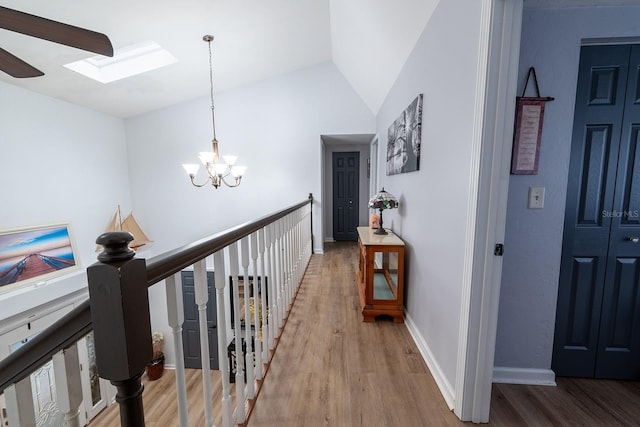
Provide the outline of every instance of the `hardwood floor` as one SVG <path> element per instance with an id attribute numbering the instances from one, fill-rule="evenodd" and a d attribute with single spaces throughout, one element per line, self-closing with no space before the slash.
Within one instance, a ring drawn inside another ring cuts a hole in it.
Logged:
<path id="1" fill-rule="evenodd" d="M 490 424 L 496 426 L 591 426 L 595 427 L 640 426 L 640 382 L 600 380 L 572 378 L 556 378 L 557 387 L 499 384 L 493 384 L 491 405 Z"/>
<path id="2" fill-rule="evenodd" d="M 161 378 L 155 381 L 149 381 L 145 374 L 142 379 L 144 384 L 143 403 L 145 414 L 145 427 L 155 427 L 178 426 L 177 401 L 175 383 L 175 371 L 166 368 Z M 190 426 L 205 426 L 205 420 L 203 403 L 202 380 L 201 370 L 186 369 L 186 383 L 188 398 L 188 418 Z M 120 427 L 119 408 L 117 404 L 113 404 L 91 421 L 90 427 Z M 214 421 L 216 426 L 221 426 L 221 384 L 219 371 L 211 371 Z"/>
<path id="3" fill-rule="evenodd" d="M 250 427 L 351 426 L 454 426 L 463 424 L 448 409 L 414 342 L 403 324 L 396 324 L 389 318 L 370 323 L 362 323 L 356 283 L 357 247 L 354 243 L 325 244 L 326 254 L 313 257 L 304 279 L 269 371 L 248 424 Z"/>
<path id="4" fill-rule="evenodd" d="M 383 426 L 433 427 L 471 425 L 460 421 L 448 408 L 405 326 L 385 319 L 370 323 L 362 323 L 355 279 L 357 264 L 357 245 L 348 243 L 325 244 L 325 254 L 313 256 L 249 421 L 248 427 Z M 494 384 L 491 403 L 491 426 L 640 426 L 640 382 L 627 382 L 558 378 L 558 387 Z M 167 369 L 161 380 L 145 383 L 144 401 L 147 426 L 177 426 L 177 415 L 173 371 Z M 187 370 L 190 426 L 204 426 L 200 370 Z M 119 426 L 117 405 L 113 405 L 95 419 L 91 426 Z M 215 371 L 212 376 L 216 425 L 220 425 L 220 386 Z"/>

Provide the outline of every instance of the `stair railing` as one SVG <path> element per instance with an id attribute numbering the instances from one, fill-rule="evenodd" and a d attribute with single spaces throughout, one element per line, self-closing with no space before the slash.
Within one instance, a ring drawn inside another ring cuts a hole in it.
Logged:
<path id="1" fill-rule="evenodd" d="M 180 427 L 188 426 L 188 413 L 182 333 L 184 319 L 181 270 L 193 268 L 198 315 L 202 366 L 203 398 L 206 426 L 213 426 L 215 417 L 223 426 L 246 425 L 312 252 L 312 194 L 308 199 L 293 206 L 146 260 L 136 258 L 128 246 L 131 236 L 122 232 L 105 233 L 96 240 L 106 249 L 98 257 L 98 261 L 87 269 L 90 299 L 81 304 L 8 357 L 0 361 L 0 392 L 4 391 L 10 426 L 35 425 L 29 375 L 53 358 L 56 385 L 59 390 L 58 406 L 70 426 L 78 425 L 80 377 L 76 342 L 93 329 L 98 374 L 116 386 L 122 426 L 144 426 L 141 377 L 152 357 L 148 288 L 164 280 L 167 299 L 167 314 L 173 338 L 176 361 L 176 391 Z M 214 414 L 209 363 L 207 312 L 208 294 L 207 261 L 214 266 L 218 341 L 218 355 L 222 394 L 220 414 Z M 235 396 L 232 400 L 227 349 L 233 339 L 236 344 Z M 231 317 L 225 303 L 225 295 L 231 295 L 235 319 L 234 328 L 226 327 Z M 240 323 L 241 310 L 244 311 L 245 330 Z M 242 356 L 243 340 L 246 345 L 246 355 Z M 231 285 L 224 279 L 229 275 Z"/>

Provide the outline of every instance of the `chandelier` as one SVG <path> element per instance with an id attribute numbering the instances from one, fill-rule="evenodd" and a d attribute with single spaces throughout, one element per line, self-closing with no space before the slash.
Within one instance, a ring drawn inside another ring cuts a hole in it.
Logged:
<path id="1" fill-rule="evenodd" d="M 208 43 L 209 57 L 209 67 L 210 89 L 212 124 L 213 131 L 212 152 L 199 152 L 199 159 L 205 167 L 208 176 L 206 180 L 200 184 L 196 183 L 195 178 L 200 168 L 200 164 L 182 164 L 185 170 L 189 176 L 192 184 L 197 187 L 202 187 L 206 185 L 210 182 L 216 190 L 223 183 L 229 187 L 236 187 L 240 185 L 242 177 L 248 167 L 235 165 L 237 158 L 236 156 L 222 156 L 222 162 L 219 152 L 219 143 L 216 137 L 215 115 L 213 81 L 212 58 L 211 43 L 215 38 L 210 35 L 205 35 L 202 40 Z"/>

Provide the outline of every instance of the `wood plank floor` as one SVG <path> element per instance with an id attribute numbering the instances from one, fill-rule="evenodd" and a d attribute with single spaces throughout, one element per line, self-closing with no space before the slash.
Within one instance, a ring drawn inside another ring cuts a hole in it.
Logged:
<path id="1" fill-rule="evenodd" d="M 356 284 L 357 250 L 355 243 L 336 243 L 325 245 L 326 253 L 312 258 L 269 371 L 249 422 L 249 427 L 350 426 L 454 426 L 463 424 L 448 409 L 414 342 L 403 324 L 395 324 L 390 318 L 366 324 L 362 322 Z"/>
<path id="2" fill-rule="evenodd" d="M 379 320 L 373 323 L 361 322 L 355 278 L 357 265 L 357 245 L 349 243 L 325 244 L 325 254 L 313 256 L 248 424 L 249 427 L 382 426 L 458 426 L 471 424 L 460 422 L 448 408 L 405 326 L 388 320 Z M 493 386 L 490 426 L 640 426 L 640 382 L 624 382 L 558 378 L 558 387 L 497 384 Z M 160 380 L 146 384 L 144 399 L 147 426 L 176 426 L 177 422 L 173 371 L 167 370 Z M 191 426 L 204 426 L 200 372 L 188 369 L 189 418 Z M 116 404 L 98 416 L 90 426 L 119 426 Z M 216 425 L 219 425 L 220 387 L 213 372 Z"/>
<path id="3" fill-rule="evenodd" d="M 145 388 L 143 394 L 143 403 L 145 414 L 145 421 L 146 427 L 154 427 L 177 426 L 178 422 L 177 401 L 175 383 L 175 371 L 166 368 L 161 378 L 150 382 L 145 374 L 142 379 Z M 186 369 L 186 383 L 188 399 L 188 418 L 190 426 L 205 426 L 201 370 Z M 97 416 L 89 425 L 93 427 L 120 427 L 119 407 L 114 403 Z M 220 371 L 212 371 L 211 373 L 214 419 L 215 425 L 221 426 L 221 398 L 222 394 L 220 375 Z"/>
<path id="4" fill-rule="evenodd" d="M 591 426 L 595 427 L 640 426 L 640 382 L 630 381 L 617 381 L 571 378 L 556 378 L 557 387 L 499 384 L 493 384 L 490 419 L 491 425 L 500 426 Z"/>

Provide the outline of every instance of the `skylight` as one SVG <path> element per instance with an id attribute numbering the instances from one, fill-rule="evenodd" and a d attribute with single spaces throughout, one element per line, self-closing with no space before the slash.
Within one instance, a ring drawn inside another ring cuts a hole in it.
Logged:
<path id="1" fill-rule="evenodd" d="M 99 55 L 86 59 L 63 65 L 65 67 L 102 83 L 108 83 L 157 69 L 177 62 L 177 59 L 170 53 L 155 42 L 149 41 L 130 46 L 120 49 L 116 49 L 113 57 L 108 57 Z"/>

